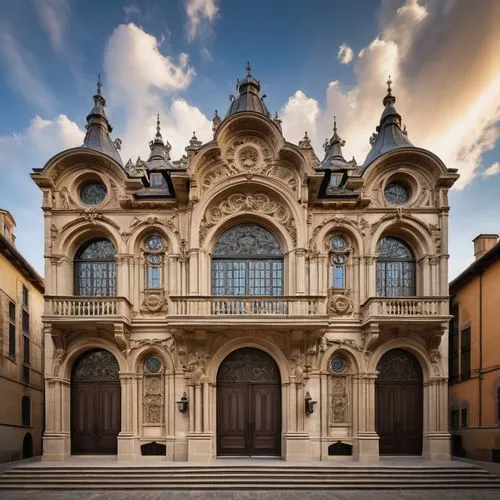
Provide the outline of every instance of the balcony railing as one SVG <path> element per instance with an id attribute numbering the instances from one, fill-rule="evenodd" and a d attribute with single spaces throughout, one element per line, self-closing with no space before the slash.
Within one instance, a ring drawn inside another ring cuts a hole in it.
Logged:
<path id="1" fill-rule="evenodd" d="M 240 316 L 244 315 L 251 316 L 313 316 L 326 314 L 325 297 L 309 296 L 216 296 L 200 296 L 194 297 L 176 296 L 170 298 L 169 316 L 184 316 L 189 317 L 198 316 Z"/>
<path id="2" fill-rule="evenodd" d="M 436 296 L 428 297 L 370 297 L 362 306 L 362 320 L 365 324 L 370 318 L 375 318 L 379 320 L 390 320 L 413 319 L 419 320 L 447 318 L 448 314 L 448 297 Z"/>
<path id="3" fill-rule="evenodd" d="M 77 319 L 92 318 L 122 318 L 129 321 L 130 317 L 131 304 L 125 297 L 97 297 L 59 296 L 57 297 L 46 297 L 46 303 L 45 316 L 48 316 L 63 319 L 68 319 L 73 318 Z"/>

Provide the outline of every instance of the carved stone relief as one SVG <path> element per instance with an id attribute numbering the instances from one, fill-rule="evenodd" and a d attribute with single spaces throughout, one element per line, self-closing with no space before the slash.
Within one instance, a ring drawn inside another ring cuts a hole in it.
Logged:
<path id="1" fill-rule="evenodd" d="M 350 377 L 346 376 L 339 376 L 335 375 L 330 377 L 329 383 L 328 402 L 328 419 L 329 425 L 333 426 L 337 424 L 344 424 L 349 423 L 350 419 L 348 409 L 350 385 Z"/>
<path id="2" fill-rule="evenodd" d="M 245 174 L 251 177 L 257 174 L 273 177 L 279 180 L 289 187 L 292 191 L 296 191 L 298 182 L 295 172 L 285 165 L 278 165 L 273 163 L 273 159 L 269 150 L 265 142 L 255 137 L 244 137 L 236 140 L 228 149 L 225 156 L 226 164 L 210 167 L 206 173 L 202 176 L 201 187 L 205 190 L 216 184 L 221 180 L 232 175 Z"/>
<path id="3" fill-rule="evenodd" d="M 233 193 L 218 203 L 208 207 L 204 217 L 200 225 L 200 243 L 203 242 L 209 229 L 219 222 L 226 216 L 242 212 L 252 212 L 267 215 L 271 217 L 284 227 L 290 235 L 294 243 L 296 243 L 297 233 L 295 221 L 289 209 L 281 202 L 275 198 L 267 194 L 259 192 L 253 193 Z"/>
<path id="4" fill-rule="evenodd" d="M 328 303 L 328 309 L 329 315 L 347 315 L 352 313 L 353 308 L 353 304 L 351 300 L 345 295 L 338 293 L 333 294 L 329 294 Z"/>
<path id="5" fill-rule="evenodd" d="M 157 375 L 144 374 L 144 399 L 143 403 L 144 411 L 144 422 L 151 424 L 161 424 L 163 420 L 163 402 L 164 398 L 163 381 L 163 377 L 161 374 Z"/>

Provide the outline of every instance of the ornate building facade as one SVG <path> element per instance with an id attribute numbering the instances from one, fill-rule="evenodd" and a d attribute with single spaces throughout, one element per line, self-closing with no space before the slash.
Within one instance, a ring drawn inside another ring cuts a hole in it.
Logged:
<path id="1" fill-rule="evenodd" d="M 248 68 L 225 117 L 213 117 L 213 141 L 203 144 L 193 135 L 181 160 L 172 161 L 158 124 L 149 159 L 121 164 L 118 141 L 112 141 L 100 84 L 89 116 L 84 144 L 56 155 L 31 175 L 43 192 L 47 292 L 45 313 L 47 406 L 44 457 L 48 460 L 64 460 L 72 454 L 111 453 L 124 460 L 158 453 L 170 460 L 208 461 L 221 456 L 274 456 L 301 461 L 343 458 L 377 460 L 381 454 L 414 454 L 437 460 L 449 458 L 447 390 L 448 310 L 448 190 L 459 176 L 432 153 L 412 145 L 403 129 L 389 83 L 377 132 L 371 137 L 372 148 L 363 166 L 344 159 L 336 124 L 320 161 L 306 136 L 295 146 L 284 139 L 279 118 L 271 116 L 260 93 L 260 85 Z"/>

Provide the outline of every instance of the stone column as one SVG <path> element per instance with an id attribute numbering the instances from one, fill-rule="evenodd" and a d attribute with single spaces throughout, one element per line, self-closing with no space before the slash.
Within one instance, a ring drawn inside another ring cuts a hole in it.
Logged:
<path id="1" fill-rule="evenodd" d="M 297 277 L 296 288 L 296 295 L 304 295 L 306 290 L 306 286 L 305 263 L 305 249 L 296 249 L 296 273 Z"/>
<path id="2" fill-rule="evenodd" d="M 117 460 L 129 460 L 134 458 L 134 436 L 132 422 L 132 414 L 135 413 L 136 407 L 133 407 L 132 385 L 135 377 L 135 375 L 131 373 L 120 373 L 121 399 L 121 430 L 118 436 L 118 447 Z"/>
<path id="3" fill-rule="evenodd" d="M 379 458 L 379 438 L 375 428 L 375 383 L 377 376 L 376 374 L 365 374 L 360 381 L 360 394 L 358 411 L 361 416 L 359 420 L 358 447 L 357 459 L 365 461 L 378 462 Z"/>
<path id="4" fill-rule="evenodd" d="M 46 389 L 45 408 L 46 418 L 46 428 L 43 435 L 43 461 L 54 461 L 58 462 L 67 460 L 71 454 L 70 417 L 70 380 L 56 377 L 46 377 L 45 387 Z"/>

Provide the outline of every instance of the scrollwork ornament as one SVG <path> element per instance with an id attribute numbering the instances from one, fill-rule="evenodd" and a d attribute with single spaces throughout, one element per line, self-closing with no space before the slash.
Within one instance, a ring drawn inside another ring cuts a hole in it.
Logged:
<path id="1" fill-rule="evenodd" d="M 339 294 L 333 294 L 329 299 L 329 313 L 336 315 L 346 315 L 352 312 L 353 305 L 351 301 L 345 295 Z"/>

